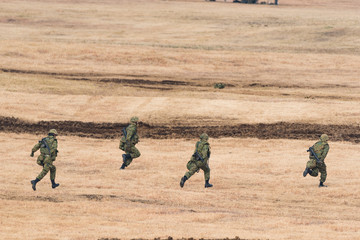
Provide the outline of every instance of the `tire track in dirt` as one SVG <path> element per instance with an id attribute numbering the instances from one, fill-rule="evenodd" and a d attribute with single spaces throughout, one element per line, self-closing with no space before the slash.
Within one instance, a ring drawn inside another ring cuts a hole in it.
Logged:
<path id="1" fill-rule="evenodd" d="M 81 73 L 75 73 L 53 72 L 40 71 L 26 70 L 14 69 L 0 68 L 0 72 L 1 72 L 30 75 L 37 75 L 54 76 L 60 79 L 75 81 L 90 81 L 102 83 L 106 84 L 107 83 L 122 84 L 128 86 L 136 86 L 136 87 L 153 89 L 162 90 L 171 90 L 171 87 L 185 87 L 183 86 L 196 87 L 206 86 L 209 84 L 201 84 L 194 82 L 174 80 L 170 79 L 160 80 L 156 80 L 152 79 L 153 77 L 146 75 L 117 75 L 121 77 L 109 77 L 105 74 L 97 74 L 93 73 L 89 74 Z M 227 84 L 227 87 L 235 87 L 231 84 Z"/>
<path id="2" fill-rule="evenodd" d="M 174 125 L 151 125 L 140 121 L 138 129 L 139 136 L 143 138 L 151 138 L 156 139 L 197 138 L 201 133 L 206 132 L 210 137 L 215 138 L 227 137 L 242 138 L 277 139 L 313 139 L 319 136 L 323 133 L 327 133 L 332 141 L 347 141 L 356 143 L 360 143 L 360 125 L 328 125 L 297 123 L 281 122 L 266 124 L 261 123 L 257 124 L 219 125 L 198 125 L 194 126 Z M 129 123 L 101 123 L 73 121 L 47 121 L 31 122 L 12 117 L 0 117 L 0 132 L 40 134 L 46 133 L 49 129 L 54 128 L 62 135 L 106 139 L 113 139 L 120 138 L 122 128 L 127 126 Z"/>

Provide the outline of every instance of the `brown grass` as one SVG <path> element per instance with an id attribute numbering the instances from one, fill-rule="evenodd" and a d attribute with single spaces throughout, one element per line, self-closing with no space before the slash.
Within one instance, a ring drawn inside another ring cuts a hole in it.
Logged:
<path id="1" fill-rule="evenodd" d="M 178 186 L 180 178 L 186 170 L 185 166 L 192 152 L 195 141 L 142 139 L 139 145 L 142 155 L 125 171 L 119 171 L 121 152 L 117 149 L 118 141 L 84 139 L 73 137 L 59 137 L 60 155 L 55 163 L 58 169 L 57 180 L 62 184 L 58 189 L 52 190 L 47 176 L 38 185 L 36 193 L 32 191 L 29 180 L 35 177 L 40 169 L 28 155 L 32 145 L 42 136 L 4 134 L 0 134 L 2 162 L 1 178 L 4 184 L 0 186 L 2 238 L 11 239 L 27 238 L 32 239 L 95 239 L 103 237 L 116 237 L 124 239 L 135 238 L 173 237 L 218 238 L 238 236 L 251 239 L 308 239 L 308 233 L 315 234 L 316 238 L 337 239 L 356 239 L 359 235 L 360 219 L 358 214 L 359 202 L 359 181 L 356 173 L 360 172 L 360 166 L 357 160 L 358 145 L 338 142 L 330 143 L 331 147 L 327 160 L 328 170 L 328 188 L 322 189 L 317 188 L 318 178 L 302 178 L 302 173 L 307 157 L 305 150 L 310 143 L 306 141 L 282 140 L 232 139 L 209 139 L 212 147 L 211 168 L 211 181 L 214 185 L 214 189 L 204 189 L 203 173 L 196 174 L 188 181 L 183 189 Z M 14 155 L 13 149 L 19 150 Z"/>
<path id="2" fill-rule="evenodd" d="M 18 1 L 5 0 L 0 2 L 0 116 L 12 116 L 27 120 L 68 120 L 102 122 L 125 122 L 134 114 L 148 124 L 176 124 L 193 125 L 200 120 L 210 125 L 286 122 L 359 125 L 360 85 L 359 81 L 360 49 L 359 5 L 357 0 L 280 0 L 280 6 L 236 4 L 226 2 L 141 0 L 65 1 L 44 0 Z M 307 239 L 311 236 L 316 239 L 358 239 L 360 226 L 359 214 L 358 145 L 340 142 L 332 143 L 328 159 L 328 189 L 317 189 L 318 179 L 301 176 L 307 158 L 305 150 L 313 142 L 288 140 L 224 139 L 211 140 L 213 154 L 211 160 L 213 189 L 203 189 L 203 174 L 197 174 L 180 190 L 178 183 L 185 170 L 185 165 L 193 150 L 194 140 L 165 140 L 143 139 L 139 145 L 142 155 L 127 171 L 119 172 L 120 154 L 117 141 L 88 139 L 59 136 L 60 155 L 56 163 L 60 188 L 52 191 L 46 178 L 40 183 L 36 192 L 32 192 L 29 181 L 41 170 L 27 155 L 40 136 L 0 133 L 1 150 L 0 239 L 94 239 L 104 237 L 133 238 L 176 237 L 214 238 L 235 237 L 258 239 Z M 224 82 L 228 86 L 221 90 L 212 88 L 215 82 Z M 163 84 L 163 80 L 178 81 L 180 85 Z"/>

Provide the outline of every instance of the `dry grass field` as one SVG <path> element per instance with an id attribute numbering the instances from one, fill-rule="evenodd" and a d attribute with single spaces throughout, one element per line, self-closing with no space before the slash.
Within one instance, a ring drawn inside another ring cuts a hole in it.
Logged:
<path id="1" fill-rule="evenodd" d="M 238 4 L 227 1 L 206 2 L 201 0 L 174 1 L 150 0 L 1 0 L 0 5 L 0 151 L 1 158 L 0 185 L 0 239 L 86 239 L 117 238 L 122 239 L 168 237 L 217 239 L 238 237 L 242 239 L 360 239 L 360 165 L 359 161 L 360 117 L 360 5 L 357 0 L 279 0 L 280 5 Z M 46 133 L 45 129 L 56 126 L 59 133 L 59 156 L 56 161 L 58 189 L 52 190 L 47 176 L 38 185 L 36 193 L 31 189 L 30 182 L 41 169 L 29 155 L 34 144 Z M 204 189 L 202 173 L 195 174 L 181 190 L 178 182 L 185 172 L 185 166 L 193 151 L 198 131 L 209 130 L 212 155 L 210 160 L 212 189 Z M 328 168 L 328 188 L 317 188 L 318 178 L 302 177 L 307 157 L 306 149 L 315 142 L 322 131 L 330 134 L 330 151 L 326 161 Z M 119 171 L 122 153 L 118 148 L 121 127 L 134 115 L 140 116 L 139 134 L 142 141 L 137 145 L 143 155 L 124 171 Z M 215 89 L 213 85 L 220 82 L 227 86 L 223 89 Z M 256 134 L 248 133 L 249 129 L 256 129 Z"/>

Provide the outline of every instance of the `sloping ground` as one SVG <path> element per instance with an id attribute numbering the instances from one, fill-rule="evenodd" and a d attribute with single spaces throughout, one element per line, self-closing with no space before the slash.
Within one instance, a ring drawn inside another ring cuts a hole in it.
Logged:
<path id="1" fill-rule="evenodd" d="M 315 136 L 326 132 L 330 137 L 332 141 L 348 141 L 358 143 L 360 142 L 360 126 L 348 125 L 328 125 L 282 122 L 267 124 L 242 124 L 230 126 L 173 126 L 151 125 L 140 121 L 138 131 L 140 136 L 146 138 L 162 139 L 175 138 L 195 138 L 205 131 L 211 137 L 215 138 L 226 137 L 248 138 L 247 137 L 263 139 L 313 139 L 315 134 Z M 0 131 L 5 132 L 43 134 L 52 128 L 57 129 L 61 135 L 111 139 L 118 138 L 121 134 L 121 129 L 127 125 L 127 123 L 102 123 L 71 121 L 51 121 L 29 122 L 17 118 L 7 117 L 0 117 Z"/>

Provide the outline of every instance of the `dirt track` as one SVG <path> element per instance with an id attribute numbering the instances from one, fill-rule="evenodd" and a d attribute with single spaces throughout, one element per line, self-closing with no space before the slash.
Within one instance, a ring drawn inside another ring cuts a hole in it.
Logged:
<path id="1" fill-rule="evenodd" d="M 139 133 L 141 137 L 158 139 L 179 138 L 196 138 L 203 132 L 207 132 L 212 138 L 229 137 L 245 138 L 247 137 L 263 139 L 313 139 L 315 135 L 320 135 L 323 133 L 327 133 L 333 141 L 348 141 L 358 143 L 360 142 L 360 126 L 344 125 L 330 125 L 310 124 L 281 122 L 269 124 L 244 124 L 229 126 L 170 126 L 150 125 L 146 123 L 140 122 L 139 127 Z M 52 128 L 57 129 L 62 135 L 111 139 L 118 138 L 121 134 L 121 129 L 127 125 L 127 123 L 100 123 L 72 121 L 51 121 L 27 122 L 17 118 L 5 117 L 0 117 L 0 131 L 5 132 L 42 134 Z"/>

